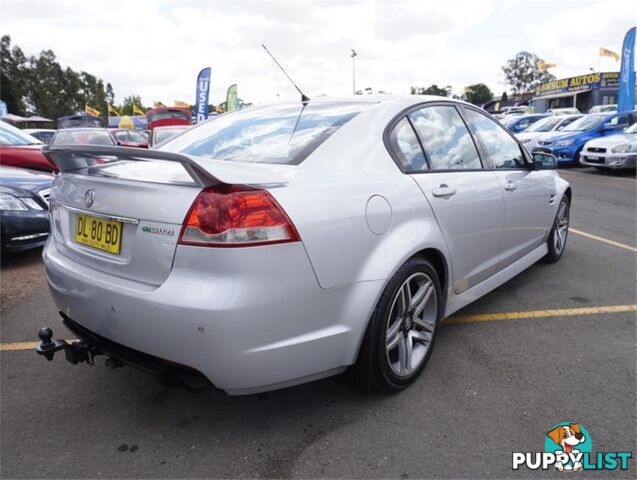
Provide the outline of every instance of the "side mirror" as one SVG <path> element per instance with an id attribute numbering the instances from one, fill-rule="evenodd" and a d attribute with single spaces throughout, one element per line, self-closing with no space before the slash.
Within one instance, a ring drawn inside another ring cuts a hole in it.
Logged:
<path id="1" fill-rule="evenodd" d="M 538 170 L 542 170 L 557 169 L 557 160 L 555 156 L 551 154 L 540 152 L 535 152 L 531 155 L 533 155 L 534 167 Z"/>

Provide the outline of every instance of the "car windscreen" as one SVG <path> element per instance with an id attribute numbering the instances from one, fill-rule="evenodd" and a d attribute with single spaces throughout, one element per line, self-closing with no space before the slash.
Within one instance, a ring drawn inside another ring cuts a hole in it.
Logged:
<path id="1" fill-rule="evenodd" d="M 53 145 L 115 145 L 115 142 L 109 133 L 103 130 L 95 129 L 86 129 L 84 130 L 62 130 L 58 131 L 53 139 Z"/>
<path id="2" fill-rule="evenodd" d="M 85 116 L 62 117 L 58 119 L 58 128 L 61 129 L 67 128 L 88 127 L 94 127 L 99 128 L 103 126 L 100 117 Z"/>
<path id="3" fill-rule="evenodd" d="M 186 130 L 182 128 L 160 128 L 155 130 L 154 136 L 154 140 L 156 144 L 158 144 Z"/>
<path id="4" fill-rule="evenodd" d="M 501 120 L 501 123 L 508 128 L 512 126 L 522 119 L 523 117 L 519 116 L 514 116 L 510 118 L 506 118 Z"/>
<path id="5" fill-rule="evenodd" d="M 605 115 L 589 115 L 576 120 L 561 131 L 565 132 L 586 131 L 591 130 L 601 123 L 606 117 Z"/>
<path id="6" fill-rule="evenodd" d="M 329 103 L 281 105 L 249 109 L 221 115 L 194 128 L 173 139 L 169 140 L 158 149 L 162 150 L 230 161 L 287 164 L 299 164 L 316 148 L 335 131 L 372 104 L 362 103 Z"/>
<path id="7" fill-rule="evenodd" d="M 546 132 L 550 131 L 558 124 L 563 120 L 557 117 L 549 117 L 540 120 L 528 127 L 524 132 Z"/>
<path id="8" fill-rule="evenodd" d="M 161 110 L 146 114 L 146 117 L 149 123 L 155 122 L 161 120 L 172 119 L 176 119 L 181 120 L 190 121 L 191 115 L 184 111 L 178 110 Z"/>
<path id="9" fill-rule="evenodd" d="M 625 133 L 633 134 L 637 134 L 637 123 L 634 123 L 633 125 L 627 128 L 624 132 Z"/>
<path id="10" fill-rule="evenodd" d="M 36 138 L 21 131 L 17 128 L 0 121 L 0 145 L 9 146 L 16 146 L 37 145 L 42 143 Z"/>

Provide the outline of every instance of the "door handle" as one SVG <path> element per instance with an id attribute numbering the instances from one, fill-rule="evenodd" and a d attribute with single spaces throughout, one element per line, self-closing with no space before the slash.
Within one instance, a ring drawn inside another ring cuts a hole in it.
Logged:
<path id="1" fill-rule="evenodd" d="M 517 187 L 515 184 L 511 183 L 507 183 L 505 186 L 505 190 L 508 191 L 514 191 L 518 188 Z"/>
<path id="2" fill-rule="evenodd" d="M 456 189 L 448 187 L 449 186 L 445 184 L 441 184 L 438 188 L 435 188 L 432 192 L 433 196 L 438 197 L 445 197 L 447 198 L 452 196 L 456 194 Z"/>

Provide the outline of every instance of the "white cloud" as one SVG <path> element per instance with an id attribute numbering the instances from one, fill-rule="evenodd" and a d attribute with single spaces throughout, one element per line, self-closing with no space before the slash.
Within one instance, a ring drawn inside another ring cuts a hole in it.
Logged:
<path id="1" fill-rule="evenodd" d="M 497 94 L 505 89 L 499 67 L 518 50 L 527 49 L 559 64 L 556 75 L 582 74 L 591 66 L 597 67 L 597 48 L 601 45 L 618 51 L 629 20 L 637 18 L 635 2 L 590 0 L 567 2 L 508 0 L 503 1 L 439 0 L 270 1 L 242 0 L 227 2 L 197 1 L 39 0 L 0 0 L 4 31 L 29 55 L 50 47 L 64 65 L 93 73 L 113 84 L 118 102 L 125 96 L 136 93 L 149 105 L 154 99 L 169 103 L 176 99 L 193 102 L 197 71 L 204 66 L 212 66 L 212 102 L 223 101 L 227 86 L 238 82 L 240 98 L 260 103 L 297 98 L 297 94 L 260 47 L 265 42 L 297 82 L 310 96 L 322 94 L 341 95 L 351 93 L 352 71 L 350 48 L 356 49 L 357 88 L 371 87 L 399 94 L 408 94 L 410 85 L 452 85 L 458 93 L 467 84 L 483 81 Z"/>

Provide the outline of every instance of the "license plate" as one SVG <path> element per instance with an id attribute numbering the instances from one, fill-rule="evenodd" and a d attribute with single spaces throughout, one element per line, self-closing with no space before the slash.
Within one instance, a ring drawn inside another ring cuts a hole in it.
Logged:
<path id="1" fill-rule="evenodd" d="M 597 160 L 600 158 L 597 156 L 592 156 L 588 155 L 585 157 L 589 160 Z"/>
<path id="2" fill-rule="evenodd" d="M 121 247 L 122 222 L 110 220 L 83 214 L 78 214 L 76 224 L 75 241 L 82 244 L 114 254 L 119 255 Z"/>

